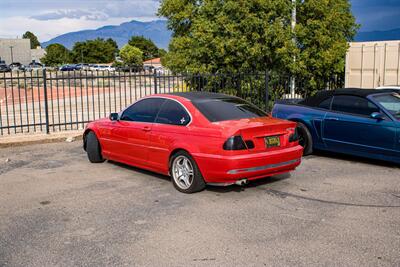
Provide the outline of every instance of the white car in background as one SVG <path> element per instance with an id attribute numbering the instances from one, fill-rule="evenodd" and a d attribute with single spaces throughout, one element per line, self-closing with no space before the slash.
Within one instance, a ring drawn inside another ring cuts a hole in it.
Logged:
<path id="1" fill-rule="evenodd" d="M 115 68 L 111 66 L 107 65 L 93 65 L 88 68 L 92 71 L 115 71 Z"/>
<path id="2" fill-rule="evenodd" d="M 399 90 L 400 92 L 400 86 L 381 86 L 376 88 L 377 89 L 390 89 Z"/>

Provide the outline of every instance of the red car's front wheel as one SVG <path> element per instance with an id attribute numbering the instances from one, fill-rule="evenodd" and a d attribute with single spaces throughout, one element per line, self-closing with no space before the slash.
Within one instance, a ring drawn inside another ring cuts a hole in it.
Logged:
<path id="1" fill-rule="evenodd" d="M 171 159 L 170 173 L 172 177 L 172 181 L 176 189 L 181 192 L 186 193 L 192 193 L 200 191 L 204 189 L 206 185 L 202 176 L 196 163 L 193 159 L 186 151 L 180 151 L 173 155 Z"/>
<path id="2" fill-rule="evenodd" d="M 106 160 L 102 157 L 100 144 L 94 132 L 90 131 L 86 136 L 85 138 L 86 140 L 86 150 L 88 158 L 91 163 L 101 163 L 105 161 Z"/>

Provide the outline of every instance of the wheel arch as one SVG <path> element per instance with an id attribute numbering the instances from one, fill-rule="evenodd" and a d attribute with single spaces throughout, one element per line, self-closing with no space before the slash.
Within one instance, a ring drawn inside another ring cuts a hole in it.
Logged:
<path id="1" fill-rule="evenodd" d="M 170 152 L 168 160 L 168 169 L 170 169 L 172 161 L 171 161 L 174 155 L 181 151 L 188 153 L 192 158 L 193 158 L 193 157 L 190 152 L 186 149 L 181 147 L 177 147 L 175 148 Z"/>
<path id="2" fill-rule="evenodd" d="M 90 127 L 91 128 L 86 128 L 84 132 L 82 137 L 83 139 L 83 147 L 86 152 L 86 147 L 87 143 L 86 136 L 91 132 L 93 132 L 96 136 L 98 140 L 100 147 L 101 151 L 102 150 L 102 146 L 100 141 L 99 136 L 96 130 Z"/>
<path id="3" fill-rule="evenodd" d="M 313 137 L 314 131 L 314 130 L 311 124 L 311 123 L 304 119 L 299 117 L 291 117 L 293 118 L 288 118 L 288 120 L 294 122 L 299 123 L 303 123 L 301 124 L 305 125 L 305 126 Z"/>

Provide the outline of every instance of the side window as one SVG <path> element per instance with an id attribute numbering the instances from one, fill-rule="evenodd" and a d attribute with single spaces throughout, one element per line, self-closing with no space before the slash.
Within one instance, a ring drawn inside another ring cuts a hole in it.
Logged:
<path id="1" fill-rule="evenodd" d="M 165 101 L 165 99 L 159 98 L 148 98 L 150 99 L 145 99 L 138 102 L 132 105 L 126 109 L 123 113 L 121 117 L 121 120 L 127 121 L 148 122 L 154 122 L 157 114 L 159 111 L 162 105 Z"/>
<path id="2" fill-rule="evenodd" d="M 171 100 L 166 100 L 166 101 L 162 107 L 156 119 L 156 123 L 168 124 L 175 125 L 187 125 L 190 121 L 190 117 L 189 115 L 184 108 L 180 104 L 175 101 Z"/>
<path id="3" fill-rule="evenodd" d="M 367 116 L 371 115 L 374 112 L 379 112 L 379 108 L 368 100 L 367 99 L 355 96 L 348 96 L 343 95 L 341 96 L 340 95 L 334 97 L 332 105 L 332 110 L 349 113 L 360 115 Z"/>
<path id="4" fill-rule="evenodd" d="M 329 110 L 331 106 L 331 103 L 333 98 L 331 97 L 330 97 L 326 99 L 321 102 L 320 103 L 318 106 L 320 108 Z"/>

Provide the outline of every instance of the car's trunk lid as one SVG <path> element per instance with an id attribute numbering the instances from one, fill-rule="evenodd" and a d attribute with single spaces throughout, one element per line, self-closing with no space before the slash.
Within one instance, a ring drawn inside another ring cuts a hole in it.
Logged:
<path id="1" fill-rule="evenodd" d="M 293 131 L 296 126 L 296 123 L 279 119 L 268 117 L 261 117 L 259 118 L 254 118 L 231 121 L 224 121 L 216 123 L 222 128 L 226 138 L 236 135 L 241 135 L 245 142 L 252 141 L 254 144 L 254 148 L 249 149 L 255 152 L 259 151 L 274 150 L 289 146 L 289 136 Z"/>

